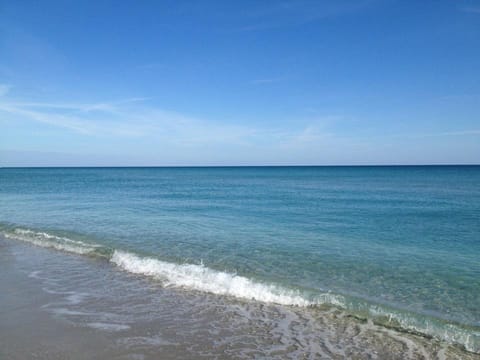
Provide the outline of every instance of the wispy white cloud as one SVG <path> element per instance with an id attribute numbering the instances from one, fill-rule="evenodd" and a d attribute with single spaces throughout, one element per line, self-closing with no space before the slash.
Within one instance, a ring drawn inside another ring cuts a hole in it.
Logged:
<path id="1" fill-rule="evenodd" d="M 119 110 L 119 106 L 134 103 L 143 102 L 152 98 L 148 97 L 134 97 L 112 102 L 86 103 L 60 103 L 38 102 L 12 102 L 6 103 L 8 107 L 22 109 L 41 109 L 60 110 L 70 110 L 76 112 L 83 112 L 87 113 L 89 112 L 100 111 L 114 113 Z"/>
<path id="2" fill-rule="evenodd" d="M 50 111 L 69 110 L 81 112 L 102 111 L 111 111 L 115 108 L 111 104 L 107 103 L 78 104 L 70 103 L 53 103 L 31 102 L 11 102 L 4 104 L 0 103 L 0 107 L 2 105 L 5 111 L 15 112 L 15 109 L 44 109 L 41 111 Z"/>
<path id="3" fill-rule="evenodd" d="M 20 104 L 6 104 L 0 103 L 0 110 L 13 116 L 33 121 L 47 124 L 68 129 L 83 134 L 92 134 L 94 131 L 92 124 L 88 124 L 80 118 L 69 115 L 67 116 L 50 112 L 35 110 L 30 110 L 32 104 L 28 104 L 24 106 Z M 56 107 L 60 109 L 65 107 Z"/>
<path id="4" fill-rule="evenodd" d="M 129 113 L 124 111 L 121 107 L 122 104 L 128 104 L 132 101 L 125 100 L 123 101 L 110 103 L 106 102 L 86 104 L 67 103 L 27 102 L 0 102 L 0 111 L 9 114 L 9 118 L 38 122 L 65 129 L 82 135 L 95 136 L 109 136 L 113 135 L 130 136 L 141 136 L 148 132 L 145 124 L 127 120 Z"/>
<path id="5" fill-rule="evenodd" d="M 8 114 L 16 119 L 38 122 L 65 129 L 83 135 L 93 136 L 154 137 L 165 140 L 181 142 L 185 146 L 202 143 L 215 142 L 245 143 L 249 137 L 255 136 L 258 130 L 241 125 L 227 124 L 199 119 L 174 112 L 138 104 L 142 99 L 136 98 L 112 102 L 106 102 L 87 104 L 64 103 L 12 102 L 0 102 L 0 111 Z"/>
<path id="6" fill-rule="evenodd" d="M 370 163 L 374 158 L 377 163 L 391 163 L 393 158 L 400 163 L 411 163 L 416 153 L 410 148 L 418 149 L 418 144 L 427 143 L 448 156 L 447 148 L 464 144 L 468 148 L 480 133 L 480 129 L 462 129 L 432 133 L 416 133 L 391 135 L 366 133 L 362 136 L 348 131 L 341 131 L 342 123 L 349 117 L 339 116 L 320 116 L 281 122 L 263 126 L 199 118 L 155 107 L 135 98 L 111 102 L 84 103 L 8 102 L 6 97 L 0 98 L 0 119 L 10 127 L 31 122 L 43 124 L 53 140 L 47 144 L 37 141 L 29 126 L 19 126 L 17 130 L 25 135 L 14 141 L 5 141 L 2 146 L 13 151 L 30 151 L 29 156 L 20 157 L 12 153 L 9 161 L 3 160 L 3 164 L 90 165 L 88 164 L 127 165 L 251 164 L 339 164 Z M 478 154 L 467 157 L 447 157 L 443 161 L 456 162 L 462 161 L 478 162 Z M 49 158 L 48 152 L 69 153 L 78 155 L 52 156 L 58 159 L 58 164 Z M 34 155 L 39 151 L 48 155 L 38 157 Z M 46 127 L 52 127 L 61 130 L 52 132 Z M 430 158 L 425 154 L 423 162 L 428 163 Z M 445 137 L 439 141 L 434 137 Z M 22 145 L 16 140 L 25 141 Z M 0 132 L 0 137 L 6 135 Z"/>
<path id="7" fill-rule="evenodd" d="M 84 136 L 123 138 L 132 138 L 141 137 L 184 148 L 194 148 L 205 145 L 209 146 L 220 145 L 247 147 L 260 146 L 272 146 L 281 149 L 314 149 L 323 144 L 333 144 L 341 138 L 345 139 L 346 134 L 341 135 L 331 130 L 345 118 L 340 116 L 320 116 L 291 123 L 278 124 L 265 127 L 199 118 L 147 105 L 143 102 L 149 98 L 130 98 L 117 101 L 79 104 L 75 103 L 17 102 L 0 101 L 0 112 L 10 114 L 2 120 L 32 121 L 63 129 Z M 480 135 L 480 129 L 460 129 L 435 133 L 416 133 L 393 136 L 401 138 L 417 138 Z"/>
<path id="8" fill-rule="evenodd" d="M 220 145 L 247 147 L 257 146 L 258 144 L 291 147 L 307 145 L 325 138 L 325 131 L 320 124 L 331 122 L 331 117 L 324 121 L 316 119 L 310 121 L 306 120 L 295 126 L 279 126 L 261 127 L 202 119 L 146 105 L 142 102 L 143 98 L 133 98 L 119 101 L 82 104 L 69 103 L 11 102 L 0 101 L 0 111 L 10 115 L 6 119 L 26 121 L 32 121 L 64 129 L 83 136 L 108 137 L 142 137 L 185 148 L 193 148 L 205 145 L 207 146 Z"/>

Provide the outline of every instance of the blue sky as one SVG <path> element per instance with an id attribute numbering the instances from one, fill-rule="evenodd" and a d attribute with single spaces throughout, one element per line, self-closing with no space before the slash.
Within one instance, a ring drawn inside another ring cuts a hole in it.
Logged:
<path id="1" fill-rule="evenodd" d="M 454 163 L 480 163 L 480 0 L 434 1 L 188 1 L 0 1 L 0 166 L 232 165 L 429 164 Z"/>

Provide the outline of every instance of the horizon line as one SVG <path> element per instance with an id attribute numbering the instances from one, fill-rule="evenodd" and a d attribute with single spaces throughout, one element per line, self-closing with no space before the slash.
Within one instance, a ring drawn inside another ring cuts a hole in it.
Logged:
<path id="1" fill-rule="evenodd" d="M 56 168 L 60 169 L 65 168 L 75 169 L 88 168 L 94 169 L 107 168 L 176 168 L 250 168 L 254 167 L 258 168 L 263 167 L 280 168 L 285 167 L 446 167 L 463 166 L 467 167 L 472 166 L 480 166 L 480 163 L 448 163 L 444 164 L 346 164 L 324 165 L 306 165 L 308 164 L 292 165 L 117 165 L 111 165 L 99 166 L 95 165 L 91 166 L 88 165 L 84 166 L 69 165 L 59 166 L 0 166 L 0 169 L 43 169 Z"/>

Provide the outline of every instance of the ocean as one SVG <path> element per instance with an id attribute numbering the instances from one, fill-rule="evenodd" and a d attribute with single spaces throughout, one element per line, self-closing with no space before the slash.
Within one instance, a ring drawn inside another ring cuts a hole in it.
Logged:
<path id="1" fill-rule="evenodd" d="M 101 320 L 92 315 L 87 323 L 81 316 L 64 313 L 55 315 L 105 330 L 128 330 L 133 320 L 158 310 L 156 301 L 170 291 L 180 296 L 198 300 L 204 312 L 212 304 L 226 311 L 232 307 L 255 307 L 255 314 L 274 311 L 308 314 L 312 317 L 339 312 L 358 322 L 393 331 L 401 337 L 418 336 L 426 345 L 430 342 L 452 345 L 469 353 L 480 353 L 480 166 L 397 166 L 307 167 L 16 168 L 0 168 L 0 232 L 16 256 L 25 259 L 31 279 L 56 284 L 72 297 L 77 279 L 86 298 L 100 288 L 109 289 L 108 278 L 112 278 L 112 288 L 121 281 L 124 297 L 152 300 L 136 311 L 134 307 L 122 308 L 115 319 Z M 70 306 L 84 306 L 83 312 L 91 314 L 100 301 L 82 303 L 80 294 Z M 109 297 L 107 289 L 101 293 L 103 304 L 112 304 L 119 299 L 118 288 Z M 96 280 L 95 271 L 108 271 L 110 275 Z M 145 286 L 149 296 L 140 294 L 139 286 Z M 325 313 L 313 316 L 317 308 Z M 309 332 L 306 324 L 302 333 Z"/>

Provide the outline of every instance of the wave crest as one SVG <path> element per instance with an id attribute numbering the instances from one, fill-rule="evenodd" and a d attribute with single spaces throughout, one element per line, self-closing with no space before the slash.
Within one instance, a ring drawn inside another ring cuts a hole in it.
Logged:
<path id="1" fill-rule="evenodd" d="M 259 283 L 245 277 L 231 273 L 213 270 L 202 265 L 186 264 L 176 264 L 162 261 L 157 259 L 145 257 L 140 257 L 131 253 L 115 250 L 110 261 L 121 268 L 132 273 L 154 277 L 164 281 L 166 285 L 178 286 L 221 295 L 227 295 L 245 299 L 252 299 L 260 301 L 288 305 L 307 306 L 312 304 L 311 302 L 302 297 L 298 291 L 286 289 L 275 285 Z"/>
<path id="2" fill-rule="evenodd" d="M 78 240 L 74 240 L 64 237 L 54 235 L 43 232 L 39 232 L 31 230 L 17 228 L 10 232 L 3 232 L 6 238 L 18 240 L 30 243 L 41 247 L 50 248 L 62 251 L 84 255 L 93 254 L 103 247 L 95 244 L 89 244 Z"/>
<path id="3" fill-rule="evenodd" d="M 264 283 L 233 273 L 211 269 L 203 265 L 187 264 L 177 264 L 150 257 L 143 257 L 134 253 L 110 248 L 43 232 L 17 228 L 12 230 L 3 228 L 0 231 L 6 238 L 24 241 L 38 246 L 81 255 L 98 256 L 108 259 L 112 264 L 123 270 L 133 273 L 158 279 L 168 286 L 182 287 L 199 291 L 245 299 L 277 304 L 304 307 L 325 304 L 332 305 L 343 309 L 351 313 L 370 318 L 378 325 L 382 325 L 402 331 L 412 332 L 427 335 L 448 342 L 462 345 L 466 350 L 476 353 L 480 352 L 480 332 L 478 328 L 459 324 L 408 312 L 354 298 L 328 292 L 322 293 L 317 293 L 315 297 L 308 297 L 305 293 L 277 285 Z"/>

